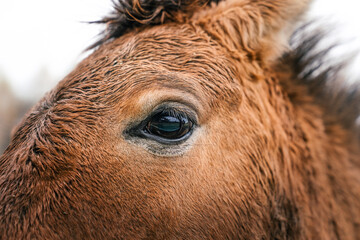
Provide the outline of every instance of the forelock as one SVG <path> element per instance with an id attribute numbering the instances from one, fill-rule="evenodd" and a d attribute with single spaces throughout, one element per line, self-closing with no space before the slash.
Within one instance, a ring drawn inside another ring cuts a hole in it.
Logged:
<path id="1" fill-rule="evenodd" d="M 156 25 L 163 24 L 167 22 L 184 22 L 198 9 L 207 6 L 212 3 L 217 3 L 221 0 L 113 0 L 114 7 L 112 12 L 101 20 L 92 22 L 93 23 L 105 24 L 106 26 L 105 30 L 101 32 L 99 40 L 90 46 L 89 49 L 91 49 L 99 46 L 106 42 L 110 41 L 121 36 L 137 27 L 149 25 Z"/>

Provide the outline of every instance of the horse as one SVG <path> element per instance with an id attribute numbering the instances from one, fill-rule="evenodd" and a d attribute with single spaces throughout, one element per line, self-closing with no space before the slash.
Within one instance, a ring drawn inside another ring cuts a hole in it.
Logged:
<path id="1" fill-rule="evenodd" d="M 341 74 L 342 64 L 326 67 L 326 54 L 329 50 L 317 51 L 319 41 L 327 35 L 318 30 L 306 35 L 306 26 L 298 28 L 298 24 L 311 4 L 309 0 L 118 0 L 110 14 L 97 22 L 107 25 L 97 42 L 89 48 L 95 50 L 37 104 L 28 112 L 22 121 L 14 130 L 10 144 L 0 159 L 0 235 L 2 239 L 360 239 L 360 156 L 358 128 L 356 122 L 360 112 L 359 105 L 359 86 L 347 87 Z"/>

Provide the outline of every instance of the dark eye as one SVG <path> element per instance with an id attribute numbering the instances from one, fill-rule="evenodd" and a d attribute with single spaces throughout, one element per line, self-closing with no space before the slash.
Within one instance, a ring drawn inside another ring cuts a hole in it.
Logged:
<path id="1" fill-rule="evenodd" d="M 167 145 L 176 145 L 181 143 L 187 140 L 192 134 L 197 125 L 196 117 L 196 113 L 186 106 L 185 107 L 179 104 L 169 103 L 161 106 L 155 110 L 145 119 L 139 123 L 133 126 L 124 132 L 124 137 L 129 139 L 129 140 L 133 137 L 145 139 L 153 140 L 159 143 Z"/>
<path id="2" fill-rule="evenodd" d="M 172 110 L 164 110 L 152 116 L 147 122 L 145 126 L 143 131 L 148 135 L 150 135 L 156 138 L 160 138 L 164 140 L 178 141 L 183 139 L 190 134 L 193 128 L 193 123 L 185 113 L 179 112 L 175 110 L 171 109 Z"/>

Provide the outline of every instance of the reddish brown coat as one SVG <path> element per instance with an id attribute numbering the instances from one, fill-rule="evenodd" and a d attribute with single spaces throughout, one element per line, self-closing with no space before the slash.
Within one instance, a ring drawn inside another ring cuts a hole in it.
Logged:
<path id="1" fill-rule="evenodd" d="M 80 64 L 32 109 L 17 128 L 9 146 L 0 160 L 0 235 L 4 239 L 273 239 L 358 239 L 360 235 L 360 159 L 358 139 L 354 132 L 355 125 L 345 125 L 341 117 L 335 118 L 314 94 L 310 85 L 301 83 L 297 66 L 301 66 L 299 54 L 288 52 L 287 44 L 293 24 L 306 9 L 309 1 L 303 0 L 227 0 L 209 4 L 205 1 L 141 1 L 135 0 L 120 6 L 114 16 L 103 19 L 109 26 L 97 50 Z M 192 136 L 186 142 L 176 145 L 165 145 L 146 139 L 138 139 L 128 134 L 128 129 L 145 119 L 159 104 L 171 104 L 195 115 L 197 125 Z M 131 24 L 131 18 L 136 18 L 137 23 Z"/>

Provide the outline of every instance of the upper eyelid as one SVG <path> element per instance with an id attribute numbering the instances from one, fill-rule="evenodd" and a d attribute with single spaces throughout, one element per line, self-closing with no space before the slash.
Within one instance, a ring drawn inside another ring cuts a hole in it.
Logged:
<path id="1" fill-rule="evenodd" d="M 175 108 L 177 107 L 164 106 L 160 106 L 154 110 L 144 119 L 136 126 L 145 126 L 148 121 L 153 117 L 158 114 L 166 110 L 170 110 L 174 111 L 174 110 L 181 114 L 185 114 L 189 119 L 189 120 L 193 122 L 194 125 L 197 125 L 197 120 L 196 116 L 192 113 L 188 111 L 184 111 L 183 109 Z"/>
<path id="2" fill-rule="evenodd" d="M 188 106 L 187 104 L 176 102 L 165 102 L 161 104 L 160 104 L 153 109 L 141 122 L 142 122 L 149 119 L 155 115 L 163 111 L 168 110 L 176 111 L 179 113 L 183 113 L 188 117 L 189 117 L 196 125 L 198 120 L 197 117 L 197 112 L 191 107 L 193 106 Z"/>
<path id="3" fill-rule="evenodd" d="M 148 115 L 151 117 L 159 113 L 163 112 L 167 112 L 174 116 L 174 117 L 178 116 L 185 115 L 195 121 L 196 120 L 194 114 L 187 110 L 183 108 L 172 107 L 168 106 L 163 106 L 165 107 L 160 107 L 155 110 L 151 113 Z"/>
<path id="4" fill-rule="evenodd" d="M 162 87 L 162 88 L 149 91 L 141 91 L 132 97 L 136 99 L 134 102 L 132 109 L 126 108 L 132 111 L 127 114 L 129 116 L 121 121 L 127 126 L 132 123 L 134 124 L 145 118 L 160 106 L 169 103 L 173 106 L 176 106 L 176 108 L 184 111 L 190 115 L 188 116 L 194 116 L 194 119 L 198 122 L 207 118 L 208 109 L 208 105 L 198 96 L 188 92 L 180 91 L 179 89 L 175 89 L 166 87 Z M 181 106 L 180 108 L 177 106 Z"/>

